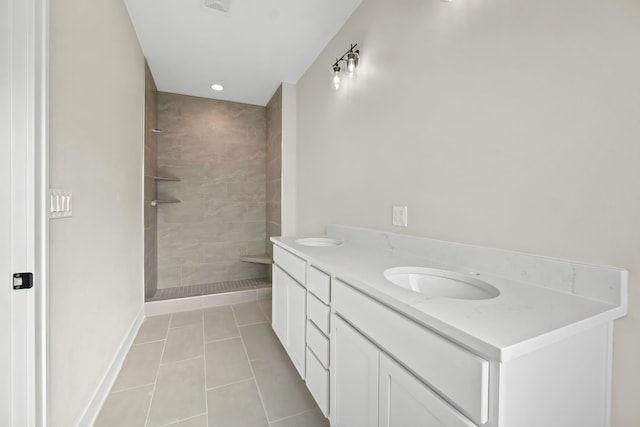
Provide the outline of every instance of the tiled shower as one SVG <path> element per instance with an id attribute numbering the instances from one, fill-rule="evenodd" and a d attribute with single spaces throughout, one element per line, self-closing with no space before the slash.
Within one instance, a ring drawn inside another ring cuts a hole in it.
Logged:
<path id="1" fill-rule="evenodd" d="M 145 297 L 147 301 L 269 287 L 270 236 L 280 234 L 280 205 L 281 89 L 277 90 L 266 107 L 189 96 L 156 91 L 151 75 L 148 71 L 145 141 Z M 244 261 L 248 256 L 263 262 Z"/>

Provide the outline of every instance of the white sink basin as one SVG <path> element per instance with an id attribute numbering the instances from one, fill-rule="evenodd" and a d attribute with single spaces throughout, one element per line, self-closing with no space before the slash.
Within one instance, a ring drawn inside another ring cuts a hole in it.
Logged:
<path id="1" fill-rule="evenodd" d="M 336 246 L 342 244 L 342 241 L 336 239 L 328 238 L 302 238 L 296 240 L 296 243 L 302 245 L 306 246 L 325 247 Z"/>
<path id="2" fill-rule="evenodd" d="M 447 298 L 471 300 L 487 299 L 496 297 L 501 293 L 498 289 L 491 285 L 472 276 L 443 270 L 419 267 L 397 267 L 385 270 L 384 273 L 385 278 L 397 286 L 434 298 Z"/>

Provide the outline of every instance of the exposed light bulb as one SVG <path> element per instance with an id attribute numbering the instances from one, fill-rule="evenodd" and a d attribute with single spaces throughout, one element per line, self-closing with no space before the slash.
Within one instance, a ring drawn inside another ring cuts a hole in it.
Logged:
<path id="1" fill-rule="evenodd" d="M 332 82 L 332 86 L 335 90 L 339 90 L 341 82 L 340 67 L 336 64 L 334 64 L 333 67 Z"/>
<path id="2" fill-rule="evenodd" d="M 347 71 L 349 78 L 354 78 L 355 76 L 355 72 L 358 64 L 359 56 L 358 51 L 351 51 L 347 53 L 347 60 L 346 58 L 347 66 Z"/>

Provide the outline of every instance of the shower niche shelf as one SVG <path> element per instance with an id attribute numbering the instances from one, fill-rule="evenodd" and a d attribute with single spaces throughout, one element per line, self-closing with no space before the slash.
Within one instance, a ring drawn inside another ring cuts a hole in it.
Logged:
<path id="1" fill-rule="evenodd" d="M 163 176 L 154 176 L 153 179 L 157 181 L 180 181 L 180 179 L 179 178 Z"/>
<path id="2" fill-rule="evenodd" d="M 157 207 L 159 204 L 180 203 L 180 200 L 174 199 L 168 199 L 163 200 L 161 199 L 151 200 L 151 206 Z"/>

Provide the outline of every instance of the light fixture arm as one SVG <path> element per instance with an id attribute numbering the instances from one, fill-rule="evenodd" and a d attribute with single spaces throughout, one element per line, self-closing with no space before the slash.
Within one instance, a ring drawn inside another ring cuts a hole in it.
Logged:
<path id="1" fill-rule="evenodd" d="M 350 53 L 356 52 L 355 53 L 359 54 L 359 50 L 353 50 L 357 47 L 358 43 L 356 43 L 350 45 L 350 49 L 344 53 L 341 57 L 336 59 L 335 63 L 333 65 L 334 69 L 335 67 L 339 67 L 339 62 L 344 61 L 345 61 L 345 57 Z"/>

